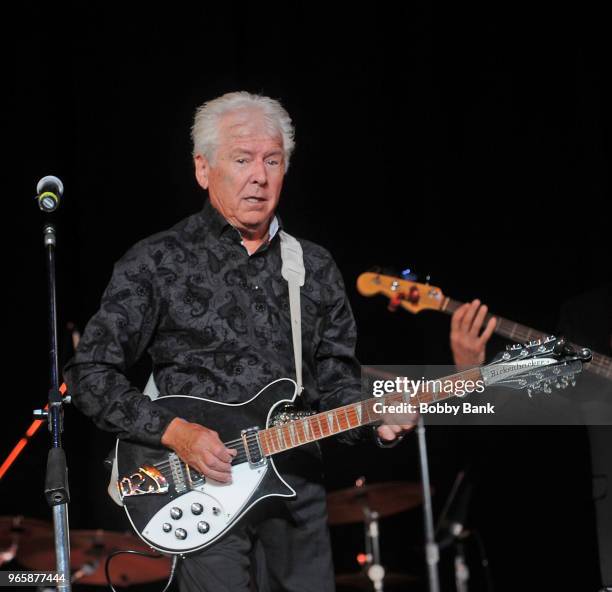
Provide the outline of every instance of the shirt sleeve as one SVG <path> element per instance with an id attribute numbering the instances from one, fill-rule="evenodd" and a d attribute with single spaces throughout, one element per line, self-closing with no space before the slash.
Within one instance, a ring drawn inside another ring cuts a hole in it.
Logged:
<path id="1" fill-rule="evenodd" d="M 130 249 L 114 266 L 112 277 L 102 297 L 100 307 L 88 323 L 73 357 L 66 364 L 63 369 L 64 377 L 75 406 L 103 430 L 114 432 L 121 438 L 128 438 L 144 444 L 159 445 L 165 429 L 175 415 L 152 401 L 138 389 L 131 385 L 125 374 L 141 357 L 152 340 L 160 312 L 160 297 L 156 286 L 155 263 L 149 256 L 146 246 L 140 243 Z"/>
<path id="2" fill-rule="evenodd" d="M 365 399 L 361 384 L 361 366 L 355 355 L 357 336 L 356 324 L 346 292 L 341 273 L 331 257 L 324 271 L 324 283 L 327 293 L 321 338 L 315 353 L 315 365 L 320 411 L 329 410 Z M 372 440 L 372 428 L 367 426 L 339 434 L 338 439 L 346 444 L 352 444 L 365 439 Z"/>

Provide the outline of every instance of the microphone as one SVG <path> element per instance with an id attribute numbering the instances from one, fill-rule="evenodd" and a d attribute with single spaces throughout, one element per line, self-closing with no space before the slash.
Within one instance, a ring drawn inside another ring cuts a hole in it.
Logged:
<path id="1" fill-rule="evenodd" d="M 51 175 L 41 178 L 39 181 L 36 188 L 37 194 L 35 197 L 41 210 L 48 213 L 52 212 L 58 208 L 64 189 L 62 181 L 57 177 Z"/>

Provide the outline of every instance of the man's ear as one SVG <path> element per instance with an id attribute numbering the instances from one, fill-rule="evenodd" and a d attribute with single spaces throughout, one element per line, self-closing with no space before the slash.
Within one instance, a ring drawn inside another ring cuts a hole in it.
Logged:
<path id="1" fill-rule="evenodd" d="M 208 161 L 206 157 L 198 153 L 194 158 L 195 174 L 196 179 L 198 183 L 204 190 L 208 189 L 209 184 L 210 166 Z"/>

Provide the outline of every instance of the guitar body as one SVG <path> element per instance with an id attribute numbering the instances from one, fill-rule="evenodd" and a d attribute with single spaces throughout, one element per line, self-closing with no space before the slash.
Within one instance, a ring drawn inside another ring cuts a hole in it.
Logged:
<path id="1" fill-rule="evenodd" d="M 125 511 L 134 529 L 147 544 L 164 553 L 183 555 L 204 549 L 229 531 L 258 501 L 271 496 L 293 498 L 296 494 L 277 472 L 271 457 L 264 458 L 255 463 L 245 461 L 232 464 L 232 484 L 223 484 L 202 476 L 191 470 L 166 448 L 156 448 L 124 440 L 117 440 L 117 466 L 121 484 L 128 476 L 130 485 L 120 485 Z M 250 400 L 240 404 L 222 403 L 190 396 L 168 396 L 157 399 L 157 403 L 171 410 L 186 420 L 204 425 L 218 432 L 221 440 L 226 443 L 242 439 L 241 431 L 253 427 L 265 428 L 271 425 L 275 416 L 287 404 L 293 403 L 297 394 L 297 386 L 293 380 L 283 378 L 269 384 Z M 166 491 L 160 492 L 160 481 L 165 487 Z"/>
<path id="2" fill-rule="evenodd" d="M 185 419 L 214 429 L 227 447 L 238 451 L 232 462 L 232 483 L 223 484 L 203 476 L 180 460 L 175 453 L 164 447 L 153 447 L 123 440 L 117 441 L 117 485 L 128 517 L 134 529 L 147 544 L 163 553 L 183 555 L 204 549 L 222 537 L 258 502 L 269 497 L 293 498 L 296 493 L 277 471 L 271 456 L 377 421 L 372 398 L 313 414 L 303 411 L 289 410 L 297 397 L 297 385 L 292 379 L 282 378 L 271 383 L 246 402 L 238 404 L 223 403 L 189 396 L 170 396 L 158 398 L 157 402 Z M 551 388 L 566 388 L 591 358 L 591 352 L 586 349 L 576 352 L 563 341 L 549 336 L 542 341 L 516 346 L 500 354 L 485 366 L 456 373 L 440 380 L 482 380 L 487 387 L 496 384 L 534 392 L 551 392 Z M 444 391 L 428 392 L 421 389 L 416 395 L 420 404 L 438 402 L 458 395 Z M 405 402 L 406 393 L 392 392 L 376 400 L 386 405 Z"/>

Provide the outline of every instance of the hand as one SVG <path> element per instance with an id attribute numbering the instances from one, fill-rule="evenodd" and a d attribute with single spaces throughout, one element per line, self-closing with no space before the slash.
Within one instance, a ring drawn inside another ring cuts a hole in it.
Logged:
<path id="1" fill-rule="evenodd" d="M 188 422 L 180 418 L 174 418 L 168 426 L 162 437 L 162 444 L 174 450 L 182 460 L 205 476 L 223 483 L 231 483 L 231 461 L 238 451 L 234 449 L 226 448 L 215 431 L 195 423 Z"/>
<path id="2" fill-rule="evenodd" d="M 416 412 L 414 421 L 410 420 L 410 423 L 404 424 L 393 423 L 391 416 L 384 416 L 390 423 L 385 423 L 377 427 L 377 434 L 380 439 L 385 442 L 391 442 L 415 428 L 418 418 L 418 414 Z M 406 414 L 402 414 L 402 417 L 406 418 Z"/>
<path id="3" fill-rule="evenodd" d="M 480 332 L 488 310 L 486 305 L 481 305 L 480 301 L 476 299 L 470 303 L 466 303 L 459 307 L 452 315 L 451 324 L 450 340 L 454 361 L 457 366 L 471 366 L 484 364 L 485 359 L 485 347 L 496 326 L 496 319 L 491 317 L 481 335 Z"/>

